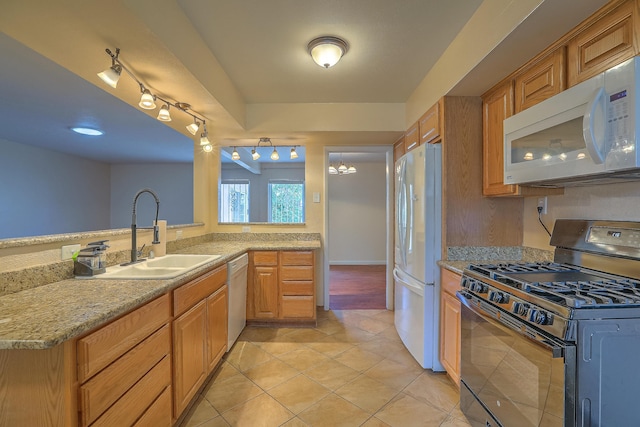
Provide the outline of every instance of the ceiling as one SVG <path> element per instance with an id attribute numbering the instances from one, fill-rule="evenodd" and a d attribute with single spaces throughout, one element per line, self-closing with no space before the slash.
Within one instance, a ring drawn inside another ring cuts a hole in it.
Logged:
<path id="1" fill-rule="evenodd" d="M 264 134 L 262 123 L 246 126 L 248 111 L 257 106 L 336 104 L 402 104 L 406 102 L 461 29 L 477 11 L 483 0 L 325 0 L 321 2 L 313 0 L 124 0 L 116 2 L 88 2 L 81 0 L 31 0 L 5 0 L 0 18 L 0 54 L 4 60 L 0 72 L 0 138 L 59 150 L 107 162 L 155 162 L 192 161 L 194 153 L 194 138 L 183 129 L 193 118 L 176 110 L 169 125 L 155 120 L 156 111 L 142 111 L 137 105 L 140 94 L 138 85 L 124 73 L 116 90 L 104 85 L 95 74 L 111 65 L 104 48 L 121 47 L 120 59 L 153 91 L 171 100 L 191 103 L 194 112 L 207 118 L 211 139 L 222 145 L 255 145 L 259 137 L 271 137 L 275 144 L 342 146 L 391 144 L 402 132 L 397 129 L 360 129 L 335 131 L 316 126 L 296 131 L 272 126 L 269 134 Z M 448 93 L 477 96 L 606 2 L 602 0 L 539 0 L 542 4 Z M 337 65 L 326 70 L 313 63 L 305 47 L 311 39 L 325 34 L 344 38 L 351 48 Z M 85 122 L 102 128 L 106 135 L 90 138 L 71 134 L 69 127 Z"/>

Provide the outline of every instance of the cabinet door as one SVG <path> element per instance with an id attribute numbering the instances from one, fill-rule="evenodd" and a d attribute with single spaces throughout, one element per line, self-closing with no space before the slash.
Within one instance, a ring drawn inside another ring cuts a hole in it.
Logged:
<path id="1" fill-rule="evenodd" d="M 568 83 L 569 87 L 573 86 L 634 56 L 638 53 L 638 47 L 634 40 L 634 13 L 635 1 L 627 1 L 583 30 L 570 40 L 568 44 Z"/>
<path id="2" fill-rule="evenodd" d="M 561 92 L 566 88 L 565 75 L 565 48 L 562 46 L 519 73 L 515 78 L 515 113 L 518 113 L 552 96 Z"/>
<path id="3" fill-rule="evenodd" d="M 405 154 L 404 138 L 404 134 L 399 140 L 395 142 L 393 146 L 394 152 L 394 163 L 401 157 Z"/>
<path id="4" fill-rule="evenodd" d="M 460 336 L 461 330 L 461 315 L 460 317 L 461 303 L 456 298 L 445 292 L 441 293 L 441 301 L 440 337 L 441 341 L 440 346 L 440 360 L 450 377 L 459 385 L 460 375 L 460 350 L 461 340 Z"/>
<path id="5" fill-rule="evenodd" d="M 279 297 L 278 286 L 278 266 L 255 266 L 253 273 L 253 302 L 254 318 L 259 319 L 273 319 L 278 317 L 278 301 Z"/>
<path id="6" fill-rule="evenodd" d="M 404 141 L 405 143 L 405 152 L 407 152 L 418 147 L 420 143 L 419 123 L 417 122 L 409 128 L 405 133 Z"/>
<path id="7" fill-rule="evenodd" d="M 227 344 L 228 322 L 227 291 L 227 285 L 225 285 L 207 299 L 207 311 L 208 333 L 207 353 L 208 373 L 212 371 L 225 353 Z"/>
<path id="8" fill-rule="evenodd" d="M 207 338 L 207 319 L 206 314 L 207 308 L 205 299 L 181 316 L 174 320 L 173 327 L 174 397 L 174 415 L 180 415 L 205 379 L 207 374 L 206 348 Z"/>
<path id="9" fill-rule="evenodd" d="M 506 195 L 513 195 L 517 193 L 517 185 L 504 185 L 504 165 L 503 120 L 513 115 L 513 87 L 512 80 L 495 88 L 483 97 L 483 195 L 487 196 Z"/>
<path id="10" fill-rule="evenodd" d="M 441 130 L 440 109 L 440 102 L 438 102 L 425 112 L 425 113 L 419 120 L 420 145 L 431 142 L 434 143 L 440 139 Z"/>

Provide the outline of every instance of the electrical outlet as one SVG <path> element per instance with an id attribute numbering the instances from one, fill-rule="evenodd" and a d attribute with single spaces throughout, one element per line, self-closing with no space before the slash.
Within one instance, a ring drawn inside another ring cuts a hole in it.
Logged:
<path id="1" fill-rule="evenodd" d="M 243 226 L 242 228 L 242 232 L 245 233 L 247 233 L 251 231 L 251 227 L 249 226 Z"/>
<path id="2" fill-rule="evenodd" d="M 547 196 L 543 196 L 545 197 L 540 197 L 538 198 L 537 207 L 542 209 L 540 213 L 543 214 L 547 214 Z"/>
<path id="3" fill-rule="evenodd" d="M 80 250 L 81 246 L 80 244 L 75 244 L 71 245 L 61 246 L 61 260 L 73 259 L 72 258 L 74 253 Z"/>
<path id="4" fill-rule="evenodd" d="M 183 233 L 182 230 L 176 230 L 176 240 L 181 239 L 183 237 Z"/>

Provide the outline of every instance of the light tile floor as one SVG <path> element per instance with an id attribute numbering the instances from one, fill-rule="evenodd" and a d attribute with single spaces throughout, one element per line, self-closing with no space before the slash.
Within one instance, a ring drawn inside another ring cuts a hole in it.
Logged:
<path id="1" fill-rule="evenodd" d="M 417 426 L 464 427 L 469 426 L 459 408 L 459 395 L 457 387 L 446 375 L 422 369 L 403 346 L 393 326 L 393 312 L 384 310 L 359 310 L 329 311 L 319 310 L 317 328 L 269 328 L 247 327 L 239 338 L 199 397 L 180 427 L 216 427 L 220 426 L 259 427 L 283 426 L 287 427 L 310 426 L 326 427 L 351 426 L 378 427 L 382 426 L 403 427 Z"/>

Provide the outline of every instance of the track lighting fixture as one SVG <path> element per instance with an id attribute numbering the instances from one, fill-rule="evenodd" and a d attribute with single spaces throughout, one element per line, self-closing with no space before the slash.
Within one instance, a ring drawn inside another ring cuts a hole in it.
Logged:
<path id="1" fill-rule="evenodd" d="M 291 147 L 290 154 L 290 159 L 293 160 L 297 159 L 299 156 L 296 150 L 296 146 L 276 146 L 271 142 L 270 138 L 263 137 L 259 139 L 258 144 L 251 149 L 251 156 L 254 162 L 262 157 L 258 151 L 261 147 L 266 148 L 265 145 L 272 148 L 269 158 L 274 161 L 280 160 L 280 156 L 277 150 L 278 147 L 285 148 Z M 241 159 L 241 156 L 237 149 L 237 146 L 233 146 L 233 150 L 231 154 L 231 158 L 233 161 L 237 161 Z M 263 150 L 263 155 L 265 152 Z"/>
<path id="2" fill-rule="evenodd" d="M 206 120 L 198 114 L 186 110 L 191 108 L 189 104 L 181 102 L 174 102 L 150 91 L 119 59 L 120 48 L 116 48 L 115 54 L 108 48 L 104 50 L 111 57 L 112 63 L 111 67 L 97 74 L 101 79 L 115 89 L 123 70 L 132 78 L 136 81 L 140 88 L 141 96 L 138 106 L 144 109 L 151 110 L 156 108 L 156 100 L 158 99 L 164 103 L 159 112 L 157 118 L 158 120 L 167 122 L 172 120 L 170 113 L 170 107 L 174 107 L 184 113 L 193 117 L 194 123 L 186 126 L 187 130 L 196 137 L 200 128 L 202 122 L 203 130 L 200 137 L 200 144 L 206 152 L 212 151 L 211 143 L 208 138 L 208 133 L 206 129 Z"/>
<path id="3" fill-rule="evenodd" d="M 139 104 L 140 107 L 144 109 L 154 109 L 156 108 L 155 99 L 154 97 L 149 90 L 145 88 L 146 89 L 142 89 L 142 93 L 141 98 Z"/>
<path id="4" fill-rule="evenodd" d="M 298 157 L 298 155 L 296 151 L 296 147 L 292 147 L 290 153 L 290 159 L 297 159 Z"/>
<path id="5" fill-rule="evenodd" d="M 187 130 L 193 135 L 196 135 L 199 129 L 200 125 L 195 117 L 194 118 L 194 123 L 190 124 L 186 126 Z"/>
<path id="6" fill-rule="evenodd" d="M 169 104 L 164 104 L 159 111 L 157 118 L 158 120 L 168 122 L 172 120 L 170 115 L 169 108 Z"/>
<path id="7" fill-rule="evenodd" d="M 240 158 L 240 156 L 236 148 L 237 147 L 233 147 L 232 158 L 232 160 L 239 160 Z"/>

